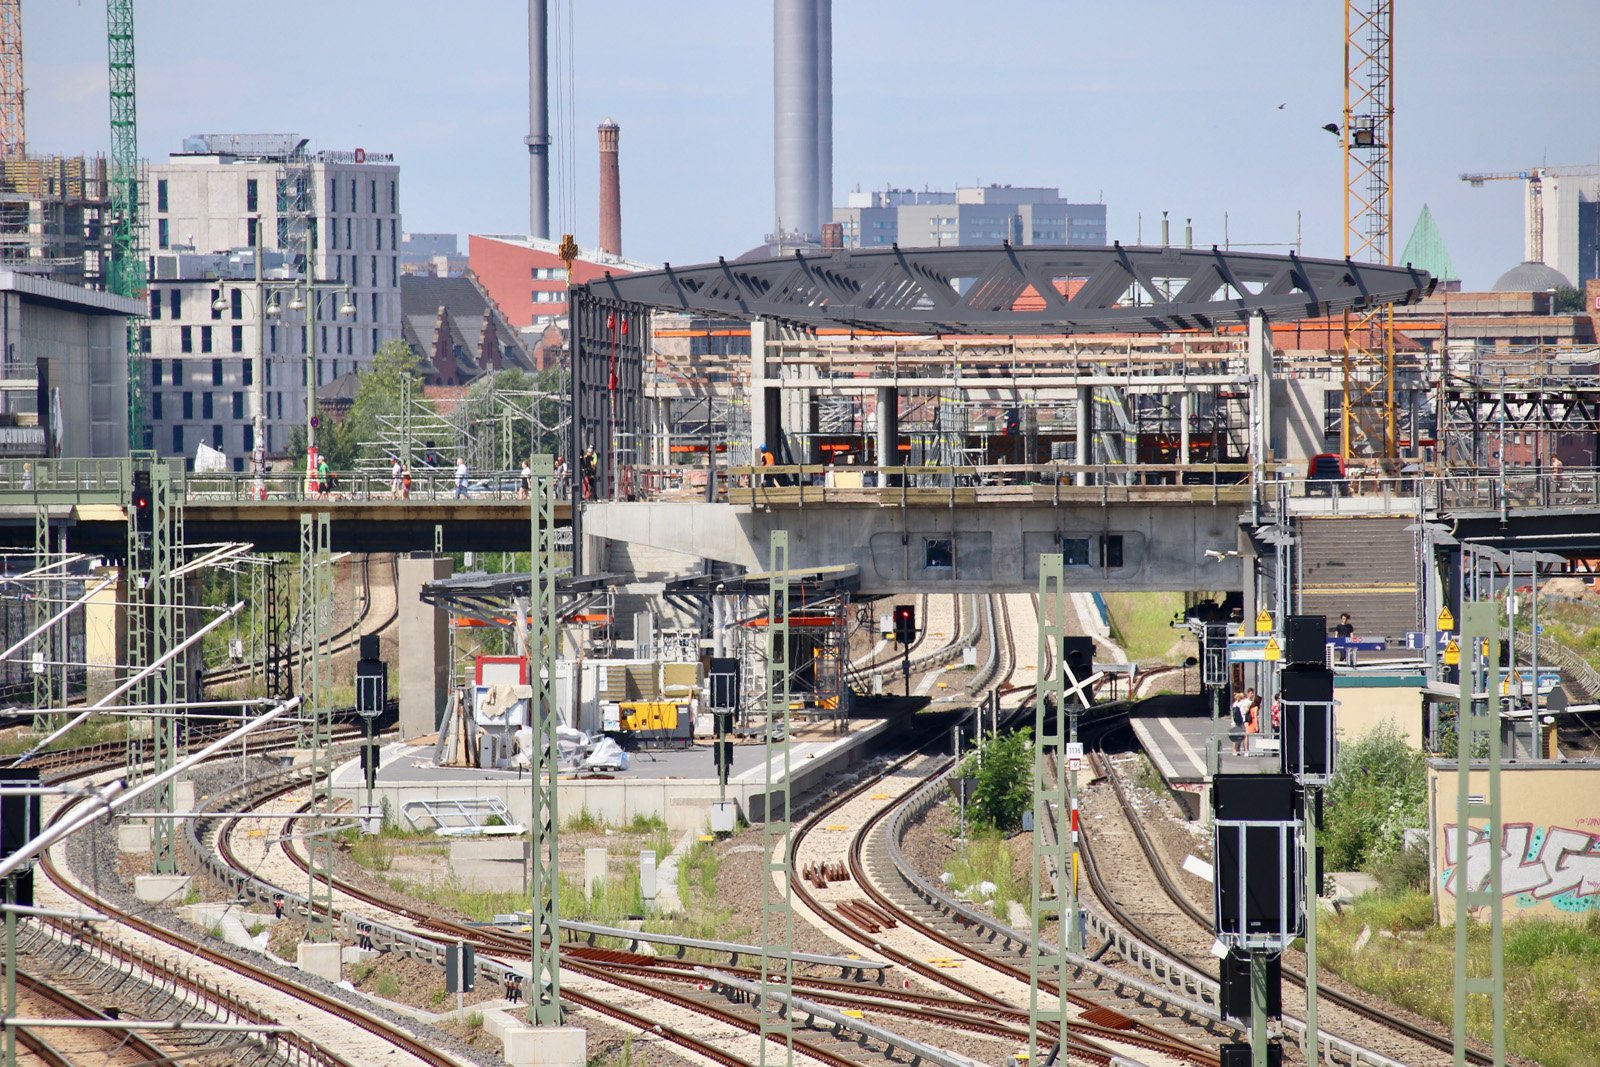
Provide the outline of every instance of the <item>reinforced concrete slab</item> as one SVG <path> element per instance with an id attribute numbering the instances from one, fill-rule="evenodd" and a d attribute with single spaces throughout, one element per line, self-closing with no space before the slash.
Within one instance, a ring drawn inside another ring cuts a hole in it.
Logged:
<path id="1" fill-rule="evenodd" d="M 587 1031 L 578 1027 L 508 1027 L 503 1030 L 504 1055 L 507 1062 L 514 1067 L 583 1067 L 587 1059 Z"/>
<path id="2" fill-rule="evenodd" d="M 135 876 L 135 895 L 140 900 L 153 903 L 168 904 L 180 903 L 187 894 L 192 883 L 192 877 L 185 875 L 159 875 L 151 874 Z"/>
<path id="3" fill-rule="evenodd" d="M 702 828 L 709 822 L 711 805 L 720 795 L 709 745 L 697 744 L 691 748 L 631 753 L 629 771 L 561 778 L 557 803 L 563 821 L 584 809 L 611 825 L 623 825 L 642 815 L 662 818 L 673 832 Z M 517 821 L 526 825 L 532 814 L 531 785 L 527 772 L 433 766 L 432 748 L 392 744 L 381 750 L 374 804 L 387 801 L 392 818 L 398 819 L 405 802 L 498 795 Z M 796 734 L 790 751 L 794 791 L 802 792 L 826 775 L 860 761 L 900 718 L 854 719 L 849 733 Z M 733 774 L 725 790 L 743 818 L 752 821 L 765 817 L 765 781 L 762 744 L 735 744 Z M 336 768 L 332 783 L 334 795 L 362 805 L 367 800 L 359 761 L 353 760 Z"/>

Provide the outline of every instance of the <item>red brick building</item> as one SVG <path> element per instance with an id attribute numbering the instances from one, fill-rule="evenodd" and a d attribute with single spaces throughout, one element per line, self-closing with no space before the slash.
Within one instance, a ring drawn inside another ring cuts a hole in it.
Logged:
<path id="1" fill-rule="evenodd" d="M 521 328 L 546 323 L 567 314 L 566 291 L 568 281 L 566 266 L 557 254 L 558 242 L 517 235 L 468 235 L 470 269 L 513 326 Z M 620 274 L 657 269 L 653 266 L 590 249 L 582 249 L 572 268 L 572 282 L 579 284 L 610 274 Z"/>

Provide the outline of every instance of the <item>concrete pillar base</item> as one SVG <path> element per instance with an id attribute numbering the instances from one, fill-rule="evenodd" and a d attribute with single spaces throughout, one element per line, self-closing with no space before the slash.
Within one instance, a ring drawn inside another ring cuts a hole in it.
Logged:
<path id="1" fill-rule="evenodd" d="M 577 1027 L 510 1027 L 504 1031 L 504 1057 L 511 1067 L 583 1067 L 587 1060 L 586 1031 Z"/>
<path id="2" fill-rule="evenodd" d="M 192 884 L 192 877 L 184 875 L 159 875 L 152 874 L 135 876 L 135 896 L 142 901 L 153 903 L 174 904 L 182 903 L 189 891 Z"/>
<path id="3" fill-rule="evenodd" d="M 297 965 L 300 969 L 323 978 L 327 981 L 337 983 L 342 977 L 341 965 L 342 947 L 337 941 L 328 942 L 301 942 L 297 947 Z"/>
<path id="4" fill-rule="evenodd" d="M 150 824 L 142 822 L 122 822 L 117 825 L 117 841 L 119 851 L 125 853 L 147 853 L 151 850 L 152 832 Z"/>
<path id="5" fill-rule="evenodd" d="M 193 812 L 196 796 L 194 783 L 189 780 L 179 780 L 174 782 L 173 805 L 173 812 Z"/>

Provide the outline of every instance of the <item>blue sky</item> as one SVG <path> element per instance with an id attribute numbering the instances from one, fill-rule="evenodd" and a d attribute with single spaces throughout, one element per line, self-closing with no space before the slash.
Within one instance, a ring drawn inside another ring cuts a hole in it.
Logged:
<path id="1" fill-rule="evenodd" d="M 1223 241 L 1224 213 L 1233 242 L 1293 242 L 1300 213 L 1306 255 L 1342 255 L 1341 165 L 1336 139 L 1318 128 L 1342 110 L 1342 4 L 1333 1 L 1080 3 L 1075 0 L 834 0 L 835 201 L 856 184 L 949 187 L 978 181 L 1058 186 L 1073 199 L 1105 199 L 1113 239 L 1156 238 L 1161 210 L 1172 212 L 1175 240 L 1193 216 L 1197 245 Z M 392 151 L 401 165 L 405 227 L 411 231 L 524 232 L 527 226 L 526 3 L 509 0 L 338 0 L 331 3 L 144 0 L 136 6 L 141 153 L 158 160 L 195 132 L 301 132 L 317 147 Z M 690 263 L 744 252 L 772 227 L 771 6 L 766 0 L 574 0 L 576 167 L 567 216 L 584 245 L 596 239 L 596 123 L 609 116 L 622 126 L 623 252 L 644 261 Z M 1600 31 L 1591 0 L 1514 5 L 1486 0 L 1400 0 L 1396 33 L 1397 253 L 1426 200 L 1468 288 L 1485 287 L 1522 256 L 1521 183 L 1469 188 L 1459 172 L 1600 162 L 1600 124 L 1594 120 Z M 104 5 L 98 0 L 26 0 L 24 23 L 30 147 L 40 152 L 102 152 L 108 147 Z"/>

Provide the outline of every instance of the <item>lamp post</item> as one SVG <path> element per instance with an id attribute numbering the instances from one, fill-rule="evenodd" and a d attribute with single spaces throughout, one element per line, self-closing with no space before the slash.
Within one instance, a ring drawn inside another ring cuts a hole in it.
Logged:
<path id="1" fill-rule="evenodd" d="M 252 393 L 253 462 L 258 481 L 263 477 L 267 450 L 266 419 L 265 329 L 267 318 L 278 318 L 283 314 L 282 294 L 291 294 L 288 311 L 306 311 L 309 305 L 301 292 L 306 283 L 298 280 L 290 285 L 268 286 L 262 276 L 260 245 L 255 247 L 255 291 L 256 348 L 252 363 L 253 388 Z M 305 328 L 308 448 L 315 445 L 315 377 L 314 314 L 307 313 Z M 357 312 L 346 283 L 311 284 L 314 303 L 318 290 L 340 292 L 344 299 L 338 310 L 339 315 L 349 317 Z M 219 288 L 219 295 L 211 305 L 218 312 L 229 310 L 230 304 Z"/>

